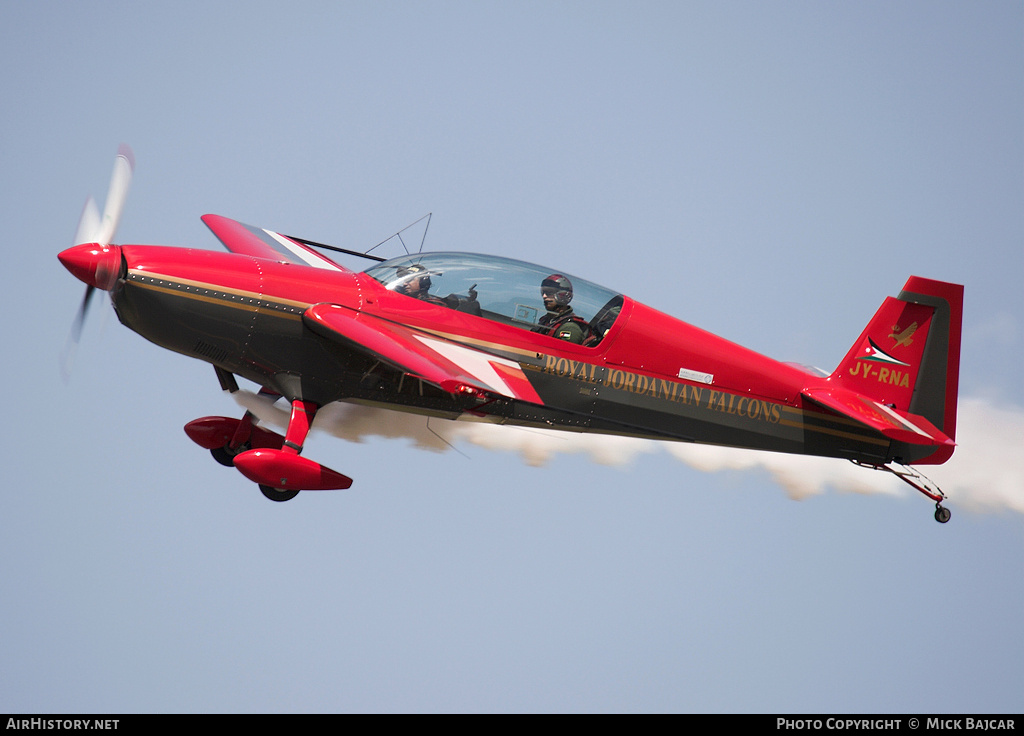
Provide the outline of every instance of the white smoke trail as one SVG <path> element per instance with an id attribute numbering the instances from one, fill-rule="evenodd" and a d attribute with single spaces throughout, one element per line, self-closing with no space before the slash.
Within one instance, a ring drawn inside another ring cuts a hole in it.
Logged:
<path id="1" fill-rule="evenodd" d="M 744 450 L 734 448 L 687 444 L 666 446 L 667 451 L 681 461 L 704 472 L 716 472 L 727 470 L 765 469 L 793 500 L 800 500 L 824 493 L 830 488 L 841 491 L 868 494 L 879 493 L 897 495 L 903 491 L 904 483 L 891 474 L 872 471 L 838 459 Z"/>
<path id="2" fill-rule="evenodd" d="M 871 494 L 899 494 L 913 491 L 891 474 L 868 470 L 840 460 L 711 446 L 645 440 L 627 437 L 507 427 L 480 420 L 445 421 L 407 413 L 350 404 L 331 404 L 319 410 L 313 427 L 353 442 L 363 442 L 370 437 L 407 438 L 418 448 L 441 452 L 464 442 L 488 449 L 517 452 L 530 466 L 543 466 L 558 454 L 588 454 L 593 461 L 610 466 L 626 466 L 640 455 L 663 450 L 691 467 L 706 472 L 765 469 L 792 499 L 802 499 L 831 490 Z M 999 408 L 984 399 L 962 399 L 958 406 L 957 450 L 944 466 L 920 467 L 948 494 L 951 504 L 978 511 L 1013 510 L 1024 514 L 1024 410 Z M 245 390 L 235 394 L 236 399 L 265 423 L 285 428 L 289 415 L 287 407 Z"/>
<path id="3" fill-rule="evenodd" d="M 984 399 L 963 399 L 958 405 L 957 440 L 958 446 L 952 458 L 945 465 L 936 467 L 928 472 L 950 498 L 968 508 L 980 511 L 995 511 L 1007 508 L 1024 514 L 1024 411 L 1017 408 L 1001 408 Z"/>

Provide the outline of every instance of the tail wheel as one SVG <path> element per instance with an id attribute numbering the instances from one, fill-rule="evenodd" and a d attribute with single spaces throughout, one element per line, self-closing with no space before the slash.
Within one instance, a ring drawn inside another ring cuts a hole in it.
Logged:
<path id="1" fill-rule="evenodd" d="M 951 517 L 951 513 L 949 509 L 944 507 L 939 504 L 936 504 L 936 510 L 934 514 L 935 520 L 940 523 L 945 523 L 949 521 Z"/>
<path id="2" fill-rule="evenodd" d="M 264 496 L 269 499 L 276 502 L 282 502 L 290 500 L 300 493 L 298 490 L 284 490 L 271 487 L 263 484 L 259 484 L 259 488 Z"/>

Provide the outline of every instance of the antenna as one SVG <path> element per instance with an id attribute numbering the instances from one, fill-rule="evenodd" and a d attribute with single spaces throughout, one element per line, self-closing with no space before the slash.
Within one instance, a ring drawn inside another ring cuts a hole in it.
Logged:
<path id="1" fill-rule="evenodd" d="M 383 262 L 387 259 L 369 254 L 329 245 L 293 236 L 284 236 L 308 246 L 323 248 L 329 250 L 346 254 L 365 258 L 379 262 Z"/>
<path id="2" fill-rule="evenodd" d="M 425 220 L 426 222 L 418 253 L 422 253 L 423 248 L 433 213 L 428 213 L 377 244 L 365 252 L 360 252 L 289 235 L 285 235 L 285 237 L 307 246 L 315 247 L 345 254 L 369 259 L 378 262 L 383 262 L 389 259 L 375 255 L 371 255 L 372 251 L 384 244 L 397 237 L 401 243 L 407 256 L 411 254 L 401 234 Z"/>
<path id="3" fill-rule="evenodd" d="M 422 252 L 423 247 L 432 217 L 432 213 L 428 213 L 383 240 L 365 252 L 368 254 L 384 244 L 397 237 L 401 243 L 404 250 L 407 255 L 411 254 L 402 237 L 402 233 L 412 228 L 424 220 L 428 220 L 427 221 L 421 241 L 418 253 Z"/>

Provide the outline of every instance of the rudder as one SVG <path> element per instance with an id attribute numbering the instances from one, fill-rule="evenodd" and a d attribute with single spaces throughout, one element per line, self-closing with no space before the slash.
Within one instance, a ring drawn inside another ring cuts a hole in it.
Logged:
<path id="1" fill-rule="evenodd" d="M 828 381 L 910 414 L 923 416 L 950 438 L 955 439 L 962 320 L 963 286 L 913 276 L 908 279 L 898 298 L 888 297 Z M 933 447 L 894 442 L 891 451 L 892 459 L 908 464 L 939 464 L 950 458 L 953 447 Z"/>

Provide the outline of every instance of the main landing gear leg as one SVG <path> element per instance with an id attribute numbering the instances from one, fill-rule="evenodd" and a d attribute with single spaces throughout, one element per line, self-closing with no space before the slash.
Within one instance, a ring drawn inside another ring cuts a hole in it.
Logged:
<path id="1" fill-rule="evenodd" d="M 319 406 L 312 402 L 298 399 L 291 402 L 291 413 L 285 437 L 275 434 L 271 435 L 279 442 L 271 444 L 263 433 L 272 434 L 257 426 L 252 428 L 254 448 L 240 453 L 234 457 L 234 466 L 248 479 L 258 484 L 263 495 L 271 500 L 281 502 L 294 498 L 300 490 L 324 490 L 347 489 L 352 485 L 352 479 L 311 460 L 300 456 L 305 441 Z"/>
<path id="2" fill-rule="evenodd" d="M 230 440 L 222 446 L 215 447 L 210 450 L 211 454 L 217 462 L 227 467 L 234 467 L 234 456 L 253 448 L 252 436 L 256 418 L 252 412 L 247 410 L 235 428 Z M 259 392 L 259 396 L 269 396 L 275 399 L 280 397 L 276 392 L 262 387 Z"/>
<path id="3" fill-rule="evenodd" d="M 281 448 L 284 438 L 280 435 L 258 425 L 257 418 L 247 410 L 241 419 L 221 416 L 209 416 L 194 420 L 185 425 L 184 430 L 191 439 L 203 448 L 208 450 L 217 462 L 227 467 L 234 467 L 236 457 L 254 448 Z M 279 394 L 264 388 L 259 391 L 261 395 L 279 398 Z"/>
<path id="4" fill-rule="evenodd" d="M 296 399 L 292 404 L 292 408 L 284 442 L 281 451 L 291 455 L 300 455 L 302 451 L 304 442 L 314 419 L 318 406 L 311 402 Z M 276 488 L 260 483 L 259 487 L 264 496 L 273 501 L 282 502 L 292 500 L 300 491 Z"/>
<path id="5" fill-rule="evenodd" d="M 250 449 L 249 441 L 251 436 L 255 417 L 251 412 L 247 411 L 239 422 L 229 442 L 223 446 L 212 448 L 210 452 L 214 459 L 219 463 L 227 467 L 234 467 L 234 455 Z"/>

